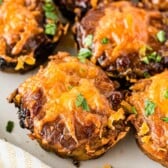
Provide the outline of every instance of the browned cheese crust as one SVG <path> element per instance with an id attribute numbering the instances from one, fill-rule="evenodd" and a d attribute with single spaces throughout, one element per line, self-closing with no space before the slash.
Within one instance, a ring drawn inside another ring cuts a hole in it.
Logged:
<path id="1" fill-rule="evenodd" d="M 63 26 L 60 22 L 58 18 L 54 21 L 45 14 L 45 8 L 46 2 L 42 0 L 3 0 L 0 6 L 0 69 L 7 71 L 26 71 L 37 65 L 40 61 L 46 59 L 48 55 L 52 50 L 53 45 L 57 42 L 61 35 L 63 31 Z M 46 33 L 45 28 L 50 22 L 56 25 L 57 29 L 53 35 L 51 36 Z M 54 8 L 52 12 L 57 16 L 56 6 L 52 4 Z"/>
<path id="2" fill-rule="evenodd" d="M 80 48 L 88 48 L 92 52 L 91 61 L 96 64 L 100 65 L 108 74 L 110 76 L 119 78 L 121 77 L 125 77 L 129 79 L 133 79 L 142 78 L 147 74 L 153 75 L 154 74 L 162 71 L 168 64 L 168 59 L 167 55 L 168 45 L 167 39 L 168 35 L 168 21 L 167 23 L 168 18 L 167 13 L 162 13 L 158 11 L 153 10 L 149 10 L 138 7 L 136 7 L 129 2 L 123 1 L 121 2 L 114 2 L 104 6 L 94 9 L 90 10 L 82 20 L 76 25 L 77 29 L 77 40 Z M 157 35 L 160 31 L 164 31 L 164 42 L 160 42 L 157 37 Z M 92 44 L 88 47 L 85 43 L 85 41 L 89 35 L 93 36 Z M 158 55 L 159 59 L 155 59 Z M 148 59 L 146 62 L 146 58 Z"/>
<path id="3" fill-rule="evenodd" d="M 11 95 L 10 101 L 13 101 L 19 109 L 20 126 L 30 129 L 32 133 L 31 137 L 37 139 L 44 148 L 51 150 L 64 157 L 71 157 L 77 160 L 84 160 L 98 157 L 105 152 L 125 136 L 129 128 L 126 124 L 126 119 L 124 110 L 120 105 L 122 98 L 121 93 L 116 90 L 116 84 L 110 80 L 108 78 L 104 72 L 96 66 L 87 60 L 85 63 L 80 62 L 77 58 L 71 57 L 66 53 L 59 53 L 50 59 L 51 60 L 46 68 L 41 68 L 37 74 L 30 78 L 20 85 L 16 92 Z M 85 98 L 85 108 L 82 106 L 76 104 L 80 94 Z M 86 110 L 86 104 L 87 103 L 88 107 Z"/>
<path id="4" fill-rule="evenodd" d="M 131 116 L 130 119 L 136 130 L 136 136 L 139 145 L 142 149 L 148 156 L 162 164 L 167 167 L 168 167 L 168 136 L 167 132 L 168 128 L 168 71 L 166 71 L 162 73 L 154 76 L 148 79 L 142 80 L 138 82 L 133 86 L 132 87 L 132 91 L 133 91 L 132 95 L 129 99 L 129 102 L 137 113 Z"/>

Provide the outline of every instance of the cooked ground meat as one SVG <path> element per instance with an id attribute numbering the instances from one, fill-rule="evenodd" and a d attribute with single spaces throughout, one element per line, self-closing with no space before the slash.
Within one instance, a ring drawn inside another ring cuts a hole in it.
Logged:
<path id="1" fill-rule="evenodd" d="M 168 127 L 168 72 L 166 69 L 166 71 L 160 74 L 154 76 L 148 79 L 143 79 L 138 82 L 131 88 L 133 92 L 132 95 L 128 100 L 134 110 L 135 114 L 129 117 L 136 130 L 136 136 L 138 143 L 141 148 L 148 156 L 164 165 L 164 166 L 168 167 L 168 137 L 167 133 Z"/>
<path id="2" fill-rule="evenodd" d="M 168 34 L 168 17 L 167 13 L 162 13 L 158 11 L 154 10 L 144 9 L 139 7 L 135 7 L 132 3 L 124 1 L 120 2 L 114 2 L 107 5 L 102 6 L 96 9 L 91 9 L 80 22 L 76 24 L 77 34 L 77 39 L 80 49 L 86 48 L 90 51 L 89 55 L 92 62 L 99 65 L 107 72 L 109 76 L 120 78 L 134 79 L 143 78 L 146 74 L 150 75 L 154 75 L 155 73 L 162 72 L 164 68 L 168 66 L 167 62 L 168 58 L 167 52 L 168 50 L 168 40 L 167 42 Z"/>
<path id="3" fill-rule="evenodd" d="M 63 31 L 63 26 L 58 17 L 58 12 L 54 3 L 41 0 L 3 0 L 0 6 L 0 65 L 0 69 L 6 71 L 22 71 L 20 72 L 26 71 L 34 67 L 42 61 L 47 59 L 48 54 L 50 54 L 54 45 L 60 37 Z"/>
<path id="4" fill-rule="evenodd" d="M 46 149 L 51 150 L 63 157 L 70 157 L 76 160 L 85 160 L 98 157 L 109 149 L 125 136 L 129 129 L 126 122 L 126 116 L 124 111 L 120 104 L 124 97 L 122 93 L 116 90 L 118 84 L 110 80 L 102 70 L 87 60 L 83 63 L 74 57 L 70 57 L 68 53 L 58 53 L 58 55 L 54 55 L 46 68 L 41 68 L 37 74 L 30 78 L 20 85 L 16 92 L 12 94 L 9 100 L 10 102 L 14 102 L 19 109 L 19 116 L 21 127 L 31 129 L 31 137 L 35 138 Z"/>

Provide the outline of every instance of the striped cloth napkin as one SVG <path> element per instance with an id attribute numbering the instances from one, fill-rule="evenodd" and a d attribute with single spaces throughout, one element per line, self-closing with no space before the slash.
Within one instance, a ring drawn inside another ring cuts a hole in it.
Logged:
<path id="1" fill-rule="evenodd" d="M 30 154 L 26 152 L 20 148 L 13 145 L 9 143 L 2 140 L 0 140 L 0 168 L 50 168 L 50 167 L 41 162 L 41 161 Z"/>

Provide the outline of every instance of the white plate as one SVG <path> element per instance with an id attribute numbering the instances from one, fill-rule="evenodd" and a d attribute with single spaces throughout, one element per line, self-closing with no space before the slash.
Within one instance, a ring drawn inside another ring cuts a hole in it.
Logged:
<path id="1" fill-rule="evenodd" d="M 53 168 L 74 168 L 75 166 L 73 165 L 71 160 L 67 159 L 63 159 L 59 157 L 54 154 L 46 152 L 38 145 L 36 141 L 32 141 L 27 135 L 29 132 L 26 130 L 20 128 L 19 123 L 17 116 L 17 110 L 13 104 L 9 104 L 6 99 L 14 89 L 16 89 L 19 85 L 22 82 L 28 77 L 37 71 L 35 70 L 23 75 L 17 74 L 11 74 L 0 72 L 0 129 L 0 138 L 5 139 L 10 142 L 20 147 L 35 156 L 39 159 Z M 103 168 L 105 164 L 109 164 L 113 166 L 113 168 L 162 168 L 161 165 L 151 160 L 141 152 L 141 151 L 137 146 L 134 138 L 132 134 L 133 133 L 129 133 L 127 137 L 119 142 L 116 146 L 109 151 L 98 159 L 81 162 L 80 168 Z M 7 123 L 10 119 L 15 122 L 15 126 L 12 133 L 8 133 L 5 128 Z M 59 50 L 72 50 L 65 44 L 60 46 Z"/>

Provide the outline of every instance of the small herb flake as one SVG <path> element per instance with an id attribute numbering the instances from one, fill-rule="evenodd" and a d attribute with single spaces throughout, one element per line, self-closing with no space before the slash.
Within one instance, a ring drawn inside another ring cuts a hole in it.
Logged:
<path id="1" fill-rule="evenodd" d="M 148 57 L 144 57 L 140 60 L 146 64 L 149 64 L 149 60 Z"/>
<path id="2" fill-rule="evenodd" d="M 53 12 L 45 12 L 45 16 L 49 19 L 51 19 L 56 22 L 58 20 L 58 16 Z"/>
<path id="3" fill-rule="evenodd" d="M 75 101 L 76 107 L 82 107 L 82 109 L 86 111 L 90 111 L 90 109 L 86 100 L 82 94 L 79 94 L 76 99 L 76 103 Z"/>
<path id="4" fill-rule="evenodd" d="M 151 115 L 155 112 L 156 104 L 150 100 L 146 100 L 145 103 L 145 115 L 147 116 Z"/>
<path id="5" fill-rule="evenodd" d="M 93 36 L 94 35 L 90 34 L 84 39 L 84 44 L 86 47 L 90 47 L 92 44 L 93 40 Z"/>
<path id="6" fill-rule="evenodd" d="M 56 25 L 52 23 L 49 23 L 45 25 L 45 34 L 50 35 L 55 35 L 55 34 L 57 27 Z"/>
<path id="7" fill-rule="evenodd" d="M 166 89 L 163 94 L 164 98 L 167 99 L 168 99 L 168 89 Z"/>
<path id="8" fill-rule="evenodd" d="M 109 39 L 105 37 L 104 37 L 101 42 L 103 44 L 107 44 L 109 41 Z"/>
<path id="9" fill-rule="evenodd" d="M 81 62 L 85 62 L 85 59 L 90 57 L 92 54 L 91 50 L 90 50 L 86 48 L 81 48 L 78 54 L 78 58 Z"/>
<path id="10" fill-rule="evenodd" d="M 14 122 L 12 121 L 8 121 L 6 127 L 6 131 L 10 133 L 13 131 L 14 126 Z"/>
<path id="11" fill-rule="evenodd" d="M 161 119 L 161 120 L 168 123 L 168 117 L 164 117 L 162 118 Z"/>
<path id="12" fill-rule="evenodd" d="M 2 4 L 3 0 L 0 0 L 0 6 Z"/>
<path id="13" fill-rule="evenodd" d="M 131 113 L 136 114 L 137 114 L 137 111 L 134 105 L 133 107 L 132 105 L 131 109 Z"/>
<path id="14" fill-rule="evenodd" d="M 157 35 L 156 36 L 158 40 L 158 41 L 162 43 L 166 41 L 166 35 L 165 31 L 161 30 L 157 33 Z"/>

